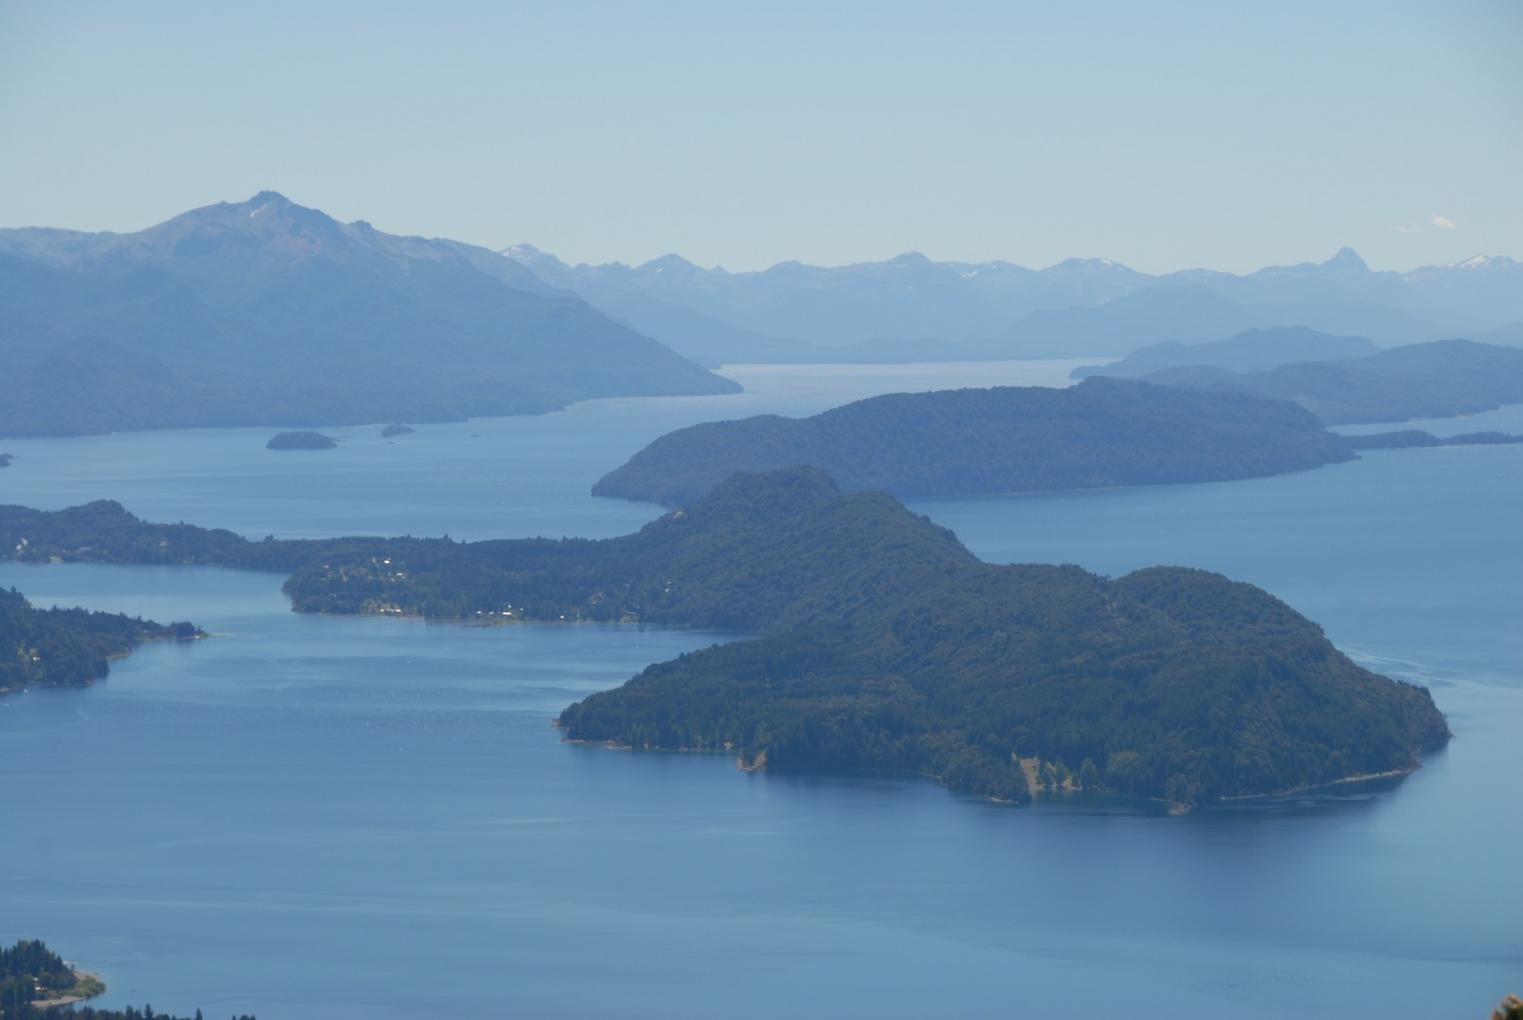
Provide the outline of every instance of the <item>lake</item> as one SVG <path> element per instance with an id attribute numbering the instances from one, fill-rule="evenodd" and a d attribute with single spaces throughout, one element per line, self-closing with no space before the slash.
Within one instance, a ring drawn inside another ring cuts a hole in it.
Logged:
<path id="1" fill-rule="evenodd" d="M 1262 585 L 1323 625 L 1333 641 L 1368 667 L 1430 686 L 1457 739 L 1408 779 L 1171 817 L 1133 805 L 1055 800 L 1026 809 L 1001 807 L 910 779 L 780 777 L 742 773 L 726 757 L 618 752 L 562 744 L 548 723 L 567 703 L 722 635 L 622 626 L 471 627 L 392 619 L 307 617 L 290 613 L 275 576 L 206 569 L 0 565 L 0 579 L 42 604 L 76 604 L 202 624 L 212 640 L 141 648 L 88 691 L 34 691 L 0 700 L 3 936 L 40 936 L 108 981 L 104 1004 L 279 1018 L 734 1015 L 1085 1016 L 1119 1004 L 1136 1017 L 1480 1017 L 1523 980 L 1523 875 L 1515 849 L 1523 843 L 1523 446 L 1376 451 L 1353 463 L 1248 482 L 914 503 L 988 560 L 1073 562 L 1112 575 L 1159 562 L 1207 567 Z M 1057 384 L 1073 362 L 999 365 L 732 368 L 749 392 L 736 397 L 590 402 L 556 415 L 427 426 L 388 445 L 371 428 L 329 430 L 349 437 L 337 451 L 275 454 L 262 449 L 270 430 L 202 430 L 4 443 L 18 460 L 0 475 L 2 500 L 47 508 L 112 497 L 144 516 L 295 537 L 360 532 L 493 536 L 623 533 L 659 510 L 587 496 L 594 480 L 662 431 L 708 418 L 813 411 L 874 392 L 1003 382 Z M 1523 427 L 1520 408 L 1463 420 L 1454 431 Z"/>

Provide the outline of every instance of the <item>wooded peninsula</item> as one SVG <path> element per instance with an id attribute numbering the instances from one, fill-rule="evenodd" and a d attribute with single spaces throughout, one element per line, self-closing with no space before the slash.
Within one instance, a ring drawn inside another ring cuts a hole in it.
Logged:
<path id="1" fill-rule="evenodd" d="M 1444 744 L 1450 733 L 1427 690 L 1364 671 L 1331 645 L 1317 626 L 1257 587 L 1195 569 L 1156 567 L 1111 580 L 1072 566 L 985 565 L 941 527 L 881 493 L 844 493 L 818 469 L 795 468 L 732 478 L 696 504 L 616 539 L 458 541 L 412 538 L 250 542 L 230 532 L 143 523 L 112 502 L 52 512 L 0 507 L 0 544 L 13 558 L 210 565 L 289 572 L 284 588 L 298 612 L 408 614 L 456 621 L 634 621 L 736 632 L 752 636 L 649 667 L 626 685 L 571 705 L 558 719 L 568 737 L 656 749 L 726 750 L 772 771 L 910 771 L 933 775 L 954 789 L 1014 802 L 1029 801 L 1033 785 L 1079 786 L 1189 806 L 1221 798 L 1260 795 L 1416 767 L 1421 751 Z"/>
<path id="2" fill-rule="evenodd" d="M 18 591 L 0 589 L 0 694 L 11 693 L 33 686 L 54 687 L 82 687 L 108 675 L 110 659 L 126 654 L 146 640 L 190 640 L 203 635 L 193 624 L 182 622 L 165 625 L 123 615 L 68 608 L 35 609 Z"/>

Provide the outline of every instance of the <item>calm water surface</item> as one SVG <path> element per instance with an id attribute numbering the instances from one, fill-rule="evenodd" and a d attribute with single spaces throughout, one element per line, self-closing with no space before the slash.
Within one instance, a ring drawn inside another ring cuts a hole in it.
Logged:
<path id="1" fill-rule="evenodd" d="M 722 757 L 620 753 L 561 744 L 548 722 L 569 701 L 622 682 L 644 665 L 727 636 L 633 627 L 471 627 L 290 614 L 275 576 L 200 569 L 0 565 L 0 580 L 35 599 L 198 621 L 214 640 L 142 648 L 89 691 L 33 692 L 0 700 L 0 905 L 5 936 L 41 935 L 107 978 L 107 1003 L 281 1018 L 736 1015 L 1083 1016 L 1119 1000 L 1140 1017 L 1351 1017 L 1483 1017 L 1505 990 L 1522 987 L 1523 769 L 1523 447 L 1382 451 L 1355 463 L 1263 481 L 915 504 L 992 561 L 1070 561 L 1111 574 L 1158 562 L 1200 565 L 1261 584 L 1323 624 L 1334 641 L 1373 668 L 1430 685 L 1457 734 L 1453 745 L 1401 783 L 1170 818 L 1117 805 L 1061 803 L 1005 809 L 911 780 L 803 779 L 744 774 Z M 261 429 L 6 443 L 19 459 L 3 480 L 3 500 L 47 507 L 110 496 L 147 515 L 289 535 L 368 531 L 495 535 L 623 532 L 652 517 L 655 508 L 588 498 L 591 481 L 662 430 L 692 421 L 769 410 L 804 413 L 873 391 L 986 382 L 989 369 L 757 370 L 743 399 L 588 403 L 561 415 L 430 427 L 389 447 L 364 430 L 330 455 L 265 454 Z M 1057 382 L 1066 365 L 1007 367 L 1008 381 Z M 1456 429 L 1508 427 L 1509 409 Z"/>
<path id="2" fill-rule="evenodd" d="M 994 385 L 1068 385 L 1068 373 L 1082 360 L 871 366 L 735 366 L 722 370 L 747 388 L 741 395 L 590 401 L 554 414 L 418 426 L 415 434 L 383 441 L 379 426 L 321 429 L 343 443 L 336 450 L 275 452 L 263 448 L 274 429 L 213 429 L 127 433 L 83 438 L 0 441 L 0 451 L 16 455 L 12 467 L 0 471 L 0 502 L 54 509 L 98 499 L 115 499 L 146 519 L 224 527 L 255 537 L 319 537 L 350 534 L 447 534 L 462 539 L 542 535 L 604 537 L 634 531 L 656 513 L 653 507 L 588 497 L 593 482 L 667 431 L 705 421 L 768 413 L 804 416 L 862 397 L 888 392 Z"/>

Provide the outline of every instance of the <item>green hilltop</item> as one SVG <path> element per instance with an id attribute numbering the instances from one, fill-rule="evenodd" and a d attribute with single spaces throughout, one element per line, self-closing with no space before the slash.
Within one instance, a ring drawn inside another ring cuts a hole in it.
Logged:
<path id="1" fill-rule="evenodd" d="M 1080 786 L 1189 806 L 1221 798 L 1262 795 L 1417 766 L 1419 753 L 1448 740 L 1448 728 L 1426 690 L 1365 671 L 1333 647 L 1316 625 L 1259 588 L 1195 569 L 1157 567 L 1109 580 L 1073 566 L 985 565 L 945 530 L 881 493 L 845 493 L 816 468 L 736 476 L 687 509 L 670 513 L 634 534 L 606 540 L 509 540 L 468 543 L 412 538 L 249 542 L 231 533 L 143 523 L 110 502 L 53 513 L 0 507 L 0 546 L 28 557 L 126 562 L 197 563 L 291 572 L 284 588 L 299 612 L 414 614 L 444 621 L 622 620 L 731 631 L 751 636 L 650 667 L 624 686 L 572 704 L 558 719 L 568 737 L 647 748 L 725 750 L 774 771 L 913 771 L 935 776 L 954 789 L 1022 803 L 1035 785 Z"/>

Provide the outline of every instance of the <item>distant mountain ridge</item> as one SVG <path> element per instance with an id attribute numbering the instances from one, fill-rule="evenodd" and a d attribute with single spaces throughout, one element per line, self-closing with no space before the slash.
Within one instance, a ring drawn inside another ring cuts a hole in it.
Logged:
<path id="1" fill-rule="evenodd" d="M 183 426 L 352 424 L 395 420 L 432 421 L 483 415 L 544 412 L 589 397 L 733 392 L 739 388 L 547 283 L 511 259 L 460 242 L 385 234 L 362 221 L 346 224 L 268 191 L 243 202 L 206 206 L 133 234 L 89 233 L 41 228 L 0 229 L 0 352 L 12 374 L 0 403 L 0 435 L 50 435 Z"/>
<path id="2" fill-rule="evenodd" d="M 1405 272 L 1374 271 L 1350 248 L 1323 262 L 1269 267 L 1244 275 L 1198 269 L 1151 276 L 1108 259 L 1071 259 L 1038 271 L 1007 262 L 936 262 L 915 251 L 882 261 L 827 268 L 786 261 L 761 271 L 730 273 L 721 268 L 704 269 L 672 254 L 634 267 L 618 263 L 572 266 L 530 245 L 515 245 L 503 253 L 554 286 L 573 292 L 705 364 L 751 360 L 832 360 L 831 351 L 848 348 L 852 360 L 895 361 L 1101 355 L 1119 356 L 1151 343 L 1211 341 L 1257 327 L 1301 326 L 1329 333 L 1367 336 L 1386 345 L 1440 339 L 1492 329 L 1523 319 L 1523 263 L 1504 257 L 1482 257 Z M 670 319 L 679 314 L 700 315 L 712 331 L 672 329 Z M 891 349 L 878 342 L 896 337 Z"/>

